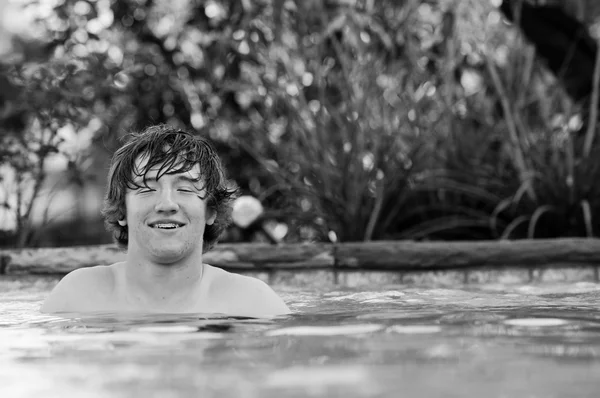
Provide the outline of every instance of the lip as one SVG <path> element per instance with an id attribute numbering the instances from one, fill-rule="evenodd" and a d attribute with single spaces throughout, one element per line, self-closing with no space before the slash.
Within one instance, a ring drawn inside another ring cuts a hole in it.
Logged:
<path id="1" fill-rule="evenodd" d="M 183 225 L 182 227 L 168 229 L 166 228 L 156 228 L 150 227 L 151 230 L 155 233 L 163 235 L 170 235 L 177 234 L 183 229 Z"/>
<path id="2" fill-rule="evenodd" d="M 178 228 L 174 228 L 174 230 L 178 229 L 185 226 L 187 224 L 185 223 L 177 220 L 165 219 L 161 219 L 159 220 L 155 220 L 147 223 L 147 226 L 154 229 L 160 229 L 152 227 L 157 224 L 174 224 L 178 225 Z M 166 230 L 171 230 L 169 229 L 163 229 Z"/>

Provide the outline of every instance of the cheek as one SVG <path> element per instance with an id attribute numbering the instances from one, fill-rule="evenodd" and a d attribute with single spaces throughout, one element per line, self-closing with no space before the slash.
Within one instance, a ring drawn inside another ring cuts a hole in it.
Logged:
<path id="1" fill-rule="evenodd" d="M 129 194 L 125 196 L 124 205 L 124 209 L 123 209 L 126 216 L 127 216 L 131 213 L 131 209 L 134 209 L 135 207 L 135 206 L 132 202 L 131 196 Z"/>

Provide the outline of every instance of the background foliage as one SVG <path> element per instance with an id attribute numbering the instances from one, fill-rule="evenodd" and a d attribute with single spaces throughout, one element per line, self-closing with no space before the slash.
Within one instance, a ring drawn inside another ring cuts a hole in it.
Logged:
<path id="1" fill-rule="evenodd" d="M 21 11 L 35 19 L 28 33 L 12 36 L 12 50 L 0 63 L 0 155 L 4 208 L 15 217 L 14 227 L 4 231 L 6 245 L 78 244 L 108 242 L 99 219 L 81 219 L 34 222 L 32 210 L 49 179 L 47 161 L 60 157 L 65 162 L 56 189 L 81 191 L 90 185 L 103 186 L 108 159 L 124 133 L 156 123 L 168 123 L 209 135 L 215 141 L 232 177 L 246 194 L 257 196 L 267 210 L 261 221 L 287 226 L 286 241 L 398 239 L 482 239 L 575 236 L 597 236 L 600 207 L 598 142 L 585 152 L 581 132 L 590 107 L 572 100 L 526 39 L 492 3 L 474 0 L 334 1 L 212 0 L 163 2 L 148 0 L 58 0 L 28 3 Z M 569 2 L 560 5 L 569 12 L 590 18 L 593 3 Z M 224 240 L 260 239 L 254 234 L 232 228 Z"/>

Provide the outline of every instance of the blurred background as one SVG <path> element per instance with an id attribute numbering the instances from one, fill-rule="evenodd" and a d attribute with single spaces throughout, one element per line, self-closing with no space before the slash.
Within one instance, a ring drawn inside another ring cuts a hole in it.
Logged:
<path id="1" fill-rule="evenodd" d="M 257 214 L 233 224 L 221 241 L 306 242 L 335 242 L 381 240 L 475 240 L 597 236 L 600 232 L 600 140 L 597 136 L 599 75 L 598 48 L 600 7 L 595 0 L 528 1 L 437 0 L 0 0 L 0 247 L 68 246 L 111 242 L 100 215 L 110 157 L 125 134 L 159 122 L 186 128 L 211 137 L 244 198 L 237 204 L 238 214 Z"/>

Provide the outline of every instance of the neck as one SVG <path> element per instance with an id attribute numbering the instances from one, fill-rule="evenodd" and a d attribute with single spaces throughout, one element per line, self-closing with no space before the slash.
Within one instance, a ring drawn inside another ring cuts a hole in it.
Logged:
<path id="1" fill-rule="evenodd" d="M 200 284 L 204 272 L 204 268 L 201 257 L 192 263 L 188 262 L 181 262 L 173 264 L 158 264 L 145 260 L 138 256 L 131 258 L 128 254 L 124 274 L 123 292 L 132 305 L 147 308 L 165 309 L 171 306 L 181 306 L 193 300 Z"/>

